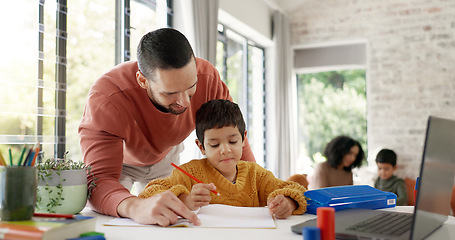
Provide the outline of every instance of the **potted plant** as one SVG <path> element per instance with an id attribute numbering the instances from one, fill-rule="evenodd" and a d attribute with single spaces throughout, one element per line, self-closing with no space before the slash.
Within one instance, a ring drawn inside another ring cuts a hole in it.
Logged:
<path id="1" fill-rule="evenodd" d="M 90 173 L 91 167 L 86 165 L 82 162 L 78 162 L 67 158 L 67 153 L 65 153 L 64 158 L 50 158 L 37 165 L 38 169 L 38 180 L 37 195 L 36 212 L 70 214 L 75 214 L 80 212 L 85 207 L 87 199 L 90 197 L 90 191 L 95 185 L 94 181 L 87 189 L 87 174 L 94 174 Z"/>

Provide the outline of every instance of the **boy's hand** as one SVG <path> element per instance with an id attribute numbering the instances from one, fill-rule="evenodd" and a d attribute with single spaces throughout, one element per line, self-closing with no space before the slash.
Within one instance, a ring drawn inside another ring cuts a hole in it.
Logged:
<path id="1" fill-rule="evenodd" d="M 297 203 L 292 199 L 288 197 L 284 197 L 284 196 L 280 194 L 272 198 L 267 201 L 267 205 L 270 211 L 270 214 L 273 215 L 279 219 L 284 219 L 291 215 L 293 211 L 297 208 Z"/>
<path id="2" fill-rule="evenodd" d="M 207 184 L 204 183 L 194 184 L 193 186 L 190 194 L 183 194 L 179 196 L 179 197 L 185 204 L 189 209 L 193 211 L 196 210 L 201 207 L 204 206 L 208 205 L 211 199 L 210 192 L 211 190 L 215 190 L 216 188 L 214 184 L 213 183 Z"/>

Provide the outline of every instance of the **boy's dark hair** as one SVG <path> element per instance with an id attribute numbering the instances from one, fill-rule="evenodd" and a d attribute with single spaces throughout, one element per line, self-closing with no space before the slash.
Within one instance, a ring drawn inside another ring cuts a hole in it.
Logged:
<path id="1" fill-rule="evenodd" d="M 244 139 L 244 135 L 246 126 L 240 109 L 237 104 L 232 102 L 228 100 L 220 99 L 215 100 L 211 100 L 205 103 L 197 110 L 196 115 L 196 134 L 199 141 L 204 145 L 204 135 L 206 130 L 211 129 L 217 128 L 221 128 L 225 126 L 232 126 L 237 127 L 242 137 L 242 142 Z"/>
<path id="2" fill-rule="evenodd" d="M 378 163 L 390 163 L 394 168 L 395 166 L 397 161 L 397 157 L 396 153 L 392 150 L 388 149 L 383 149 L 378 152 L 378 153 L 375 160 L 377 164 Z"/>
<path id="3" fill-rule="evenodd" d="M 194 56 L 194 54 L 190 44 L 185 36 L 177 30 L 170 28 L 162 28 L 148 33 L 142 37 L 137 49 L 137 60 L 139 69 L 148 80 L 153 80 L 153 72 L 157 69 L 164 69 L 181 68 L 188 64 Z"/>
<path id="4" fill-rule="evenodd" d="M 364 152 L 359 142 L 347 136 L 342 135 L 336 137 L 329 142 L 326 146 L 324 150 L 324 155 L 331 166 L 335 168 L 342 164 L 343 157 L 348 154 L 353 146 L 358 146 L 359 152 L 353 164 L 348 167 L 344 167 L 345 171 L 349 172 L 356 167 L 360 167 L 365 156 Z"/>

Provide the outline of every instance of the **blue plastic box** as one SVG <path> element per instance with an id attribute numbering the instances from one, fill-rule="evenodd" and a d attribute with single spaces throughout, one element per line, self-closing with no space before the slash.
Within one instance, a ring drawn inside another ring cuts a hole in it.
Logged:
<path id="1" fill-rule="evenodd" d="M 307 203 L 307 212 L 311 214 L 316 214 L 316 209 L 319 207 L 333 207 L 337 211 L 350 208 L 375 209 L 395 207 L 397 198 L 396 194 L 382 191 L 367 185 L 350 185 L 346 186 L 329 187 L 313 190 L 309 190 L 304 193 L 304 196 L 308 198 Z"/>

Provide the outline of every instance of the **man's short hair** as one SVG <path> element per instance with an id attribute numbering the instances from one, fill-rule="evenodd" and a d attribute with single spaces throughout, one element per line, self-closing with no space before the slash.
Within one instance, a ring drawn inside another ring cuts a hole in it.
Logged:
<path id="1" fill-rule="evenodd" d="M 181 68 L 188 64 L 190 60 L 194 58 L 194 54 L 190 44 L 185 36 L 180 32 L 171 28 L 162 28 L 148 33 L 142 37 L 137 49 L 137 60 L 139 69 L 148 80 L 153 80 L 153 74 L 155 69 L 176 69 Z"/>

